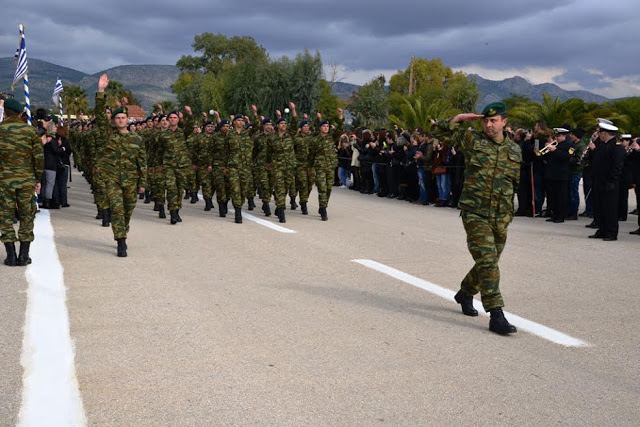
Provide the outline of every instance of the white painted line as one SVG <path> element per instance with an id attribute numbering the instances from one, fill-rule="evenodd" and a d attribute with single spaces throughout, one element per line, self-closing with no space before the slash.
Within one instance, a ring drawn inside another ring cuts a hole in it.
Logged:
<path id="1" fill-rule="evenodd" d="M 412 285 L 427 291 L 445 299 L 455 302 L 454 297 L 456 292 L 408 274 L 401 271 L 377 262 L 371 260 L 361 259 L 356 259 L 351 261 L 365 266 Z M 555 343 L 568 347 L 574 347 L 589 346 L 586 342 L 570 336 L 553 329 L 505 311 L 505 315 L 507 316 L 510 323 L 523 330 Z M 478 312 L 488 316 L 485 312 L 480 301 L 474 299 L 473 303 Z"/>
<path id="2" fill-rule="evenodd" d="M 247 213 L 243 211 L 242 214 L 243 218 L 245 218 L 249 220 L 282 233 L 296 233 L 296 231 L 278 225 L 266 220 L 261 219 L 253 215 Z"/>
<path id="3" fill-rule="evenodd" d="M 21 362 L 24 370 L 22 400 L 18 426 L 23 427 L 32 427 L 47 426 L 52 427 L 87 426 L 74 366 L 74 350 L 70 335 L 69 318 L 66 306 L 66 292 L 63 279 L 63 270 L 58 258 L 53 237 L 53 231 L 48 210 L 42 210 L 36 217 L 34 230 L 35 240 L 31 245 L 31 256 L 33 263 L 25 269 L 28 283 L 27 306 Z"/>

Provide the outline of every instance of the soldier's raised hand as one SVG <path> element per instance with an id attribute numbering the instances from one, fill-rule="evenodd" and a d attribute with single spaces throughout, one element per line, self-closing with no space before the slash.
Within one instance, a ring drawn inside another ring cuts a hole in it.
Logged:
<path id="1" fill-rule="evenodd" d="M 203 120 L 207 121 L 206 120 L 207 118 L 207 114 L 206 112 L 202 112 L 202 114 Z"/>
<path id="2" fill-rule="evenodd" d="M 343 115 L 343 109 L 339 108 L 337 110 L 339 118 L 342 119 Z"/>
<path id="3" fill-rule="evenodd" d="M 306 120 L 308 120 L 308 114 L 306 113 L 303 114 L 303 119 Z"/>
<path id="4" fill-rule="evenodd" d="M 108 75 L 105 73 L 101 75 L 98 82 L 98 92 L 104 92 L 104 91 L 107 87 L 109 83 Z"/>
<path id="5" fill-rule="evenodd" d="M 281 118 L 282 115 L 280 110 L 276 110 L 276 116 L 277 118 Z"/>
<path id="6" fill-rule="evenodd" d="M 187 113 L 187 114 L 192 115 L 192 111 L 189 105 L 185 106 L 184 108 Z"/>
<path id="7" fill-rule="evenodd" d="M 164 111 L 163 110 L 163 108 L 161 104 L 157 104 L 157 107 L 160 112 Z"/>
<path id="8" fill-rule="evenodd" d="M 473 121 L 484 118 L 484 115 L 480 114 L 470 113 L 462 113 L 464 114 L 460 114 L 456 115 L 452 120 L 451 118 L 451 123 L 459 123 L 464 122 Z M 432 124 L 436 123 L 432 121 Z"/>
<path id="9" fill-rule="evenodd" d="M 253 110 L 254 115 L 257 115 L 258 111 L 257 106 L 253 104 L 251 106 L 252 112 Z"/>
<path id="10" fill-rule="evenodd" d="M 126 97 L 122 97 L 121 102 L 121 104 L 124 108 L 124 106 L 128 105 L 128 99 Z"/>
<path id="11" fill-rule="evenodd" d="M 322 118 L 322 114 L 318 112 L 316 115 L 318 120 L 321 120 Z"/>

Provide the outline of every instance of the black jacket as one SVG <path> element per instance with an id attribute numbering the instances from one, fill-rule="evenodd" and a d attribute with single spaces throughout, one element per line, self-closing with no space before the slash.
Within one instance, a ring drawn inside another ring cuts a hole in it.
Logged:
<path id="1" fill-rule="evenodd" d="M 613 186 L 619 181 L 622 174 L 626 153 L 624 147 L 614 138 L 610 139 L 607 143 L 601 142 L 592 153 L 592 171 L 595 184 L 603 185 L 607 185 L 608 189 L 613 189 Z"/>
<path id="2" fill-rule="evenodd" d="M 544 178 L 548 180 L 561 181 L 569 179 L 569 170 L 571 155 L 569 152 L 573 145 L 570 141 L 566 140 L 558 144 L 555 151 L 549 152 L 543 156 L 546 162 L 546 166 L 544 172 Z"/>
<path id="3" fill-rule="evenodd" d="M 44 145 L 44 156 L 45 170 L 57 171 L 58 166 L 61 162 L 60 156 L 63 152 L 62 147 L 58 143 L 56 139 L 52 139 L 52 140 Z"/>

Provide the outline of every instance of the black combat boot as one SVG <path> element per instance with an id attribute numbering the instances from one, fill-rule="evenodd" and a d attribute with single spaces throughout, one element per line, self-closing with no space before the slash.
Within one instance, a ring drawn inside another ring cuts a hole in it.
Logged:
<path id="1" fill-rule="evenodd" d="M 455 295 L 454 299 L 457 303 L 461 305 L 462 311 L 464 315 L 471 316 L 473 317 L 478 316 L 478 311 L 474 308 L 473 303 L 473 297 L 466 294 L 461 290 Z"/>
<path id="2" fill-rule="evenodd" d="M 321 216 L 322 221 L 327 221 L 328 219 L 327 211 L 326 208 L 319 208 L 319 211 L 318 211 Z"/>
<path id="3" fill-rule="evenodd" d="M 117 239 L 117 256 L 120 257 L 127 257 L 127 250 L 126 239 L 124 238 L 121 238 Z"/>
<path id="4" fill-rule="evenodd" d="M 180 217 L 179 212 L 180 209 L 177 209 L 176 212 L 176 218 L 178 222 L 182 222 L 182 218 Z"/>
<path id="5" fill-rule="evenodd" d="M 280 208 L 279 212 L 278 217 L 280 223 L 286 223 L 285 213 L 285 209 L 284 208 Z"/>
<path id="6" fill-rule="evenodd" d="M 296 202 L 295 197 L 290 197 L 290 204 L 291 210 L 296 210 L 298 206 Z"/>
<path id="7" fill-rule="evenodd" d="M 269 203 L 263 203 L 262 208 L 262 209 L 265 214 L 265 216 L 269 217 L 271 214 L 270 206 Z"/>
<path id="8" fill-rule="evenodd" d="M 190 197 L 190 192 L 187 190 L 185 190 L 185 194 L 183 198 L 185 200 L 189 199 Z"/>
<path id="9" fill-rule="evenodd" d="M 95 218 L 96 219 L 102 220 L 103 218 L 103 210 L 101 210 L 98 206 L 97 209 L 97 214 Z"/>
<path id="10" fill-rule="evenodd" d="M 20 248 L 19 255 L 17 261 L 17 265 L 20 266 L 25 266 L 32 263 L 32 261 L 30 257 L 29 256 L 30 242 L 20 242 Z"/>
<path id="11" fill-rule="evenodd" d="M 139 193 L 138 196 L 139 200 L 145 199 L 144 198 L 144 193 Z"/>
<path id="12" fill-rule="evenodd" d="M 497 308 L 489 310 L 490 316 L 490 320 L 489 327 L 490 331 L 503 335 L 517 332 L 516 327 L 510 324 L 505 317 L 503 312 L 501 308 Z"/>
<path id="13" fill-rule="evenodd" d="M 154 202 L 154 206 L 153 210 L 157 212 L 158 211 L 160 210 L 160 206 L 162 205 L 158 204 L 160 203 Z"/>
<path id="14" fill-rule="evenodd" d="M 164 206 L 165 205 L 159 205 L 158 208 L 158 213 L 159 211 L 158 217 L 161 219 L 165 219 L 166 217 Z"/>
<path id="15" fill-rule="evenodd" d="M 204 211 L 209 211 L 214 207 L 212 202 L 212 198 L 206 198 L 205 201 L 205 206 Z"/>
<path id="16" fill-rule="evenodd" d="M 226 203 L 218 202 L 219 204 L 219 216 L 222 217 L 226 217 Z"/>
<path id="17" fill-rule="evenodd" d="M 150 192 L 149 190 L 145 190 L 144 195 L 144 204 L 149 204 L 151 201 L 150 196 Z"/>
<path id="18" fill-rule="evenodd" d="M 242 208 L 239 207 L 235 208 L 235 223 L 241 224 L 242 222 L 242 216 L 241 209 Z"/>
<path id="19" fill-rule="evenodd" d="M 198 193 L 196 192 L 192 192 L 191 194 L 191 198 L 190 203 L 193 204 L 197 203 L 199 199 L 198 198 Z"/>
<path id="20" fill-rule="evenodd" d="M 301 213 L 304 215 L 308 215 L 308 213 L 307 202 L 302 202 L 300 203 L 301 209 Z"/>
<path id="21" fill-rule="evenodd" d="M 102 226 L 105 227 L 109 227 L 110 225 L 110 208 L 103 210 Z"/>
<path id="22" fill-rule="evenodd" d="M 17 264 L 17 259 L 15 247 L 15 243 L 14 242 L 10 242 L 8 243 L 4 243 L 7 255 L 6 259 L 4 260 L 4 264 L 8 266 L 16 266 Z"/>
<path id="23" fill-rule="evenodd" d="M 173 226 L 174 225 L 178 222 L 177 215 L 177 210 L 170 210 L 170 222 Z"/>
<path id="24" fill-rule="evenodd" d="M 248 209 L 248 210 L 253 211 L 256 206 L 253 197 L 249 197 L 248 199 L 247 197 Z"/>

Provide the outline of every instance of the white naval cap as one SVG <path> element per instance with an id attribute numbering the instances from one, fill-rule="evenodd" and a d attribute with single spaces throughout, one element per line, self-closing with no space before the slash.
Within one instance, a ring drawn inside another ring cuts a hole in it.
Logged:
<path id="1" fill-rule="evenodd" d="M 553 128 L 554 131 L 559 134 L 566 134 L 570 133 L 570 129 L 569 131 L 568 129 L 561 127 L 557 128 Z"/>
<path id="2" fill-rule="evenodd" d="M 620 137 L 622 139 L 631 139 L 632 137 L 632 135 L 630 134 L 621 134 Z"/>
<path id="3" fill-rule="evenodd" d="M 599 122 L 598 125 L 599 128 L 608 131 L 618 131 L 618 127 L 614 126 L 613 124 L 609 124 L 612 122 L 607 123 L 603 122 Z"/>

